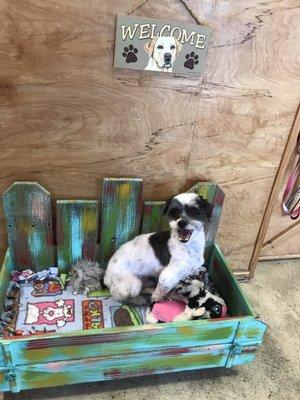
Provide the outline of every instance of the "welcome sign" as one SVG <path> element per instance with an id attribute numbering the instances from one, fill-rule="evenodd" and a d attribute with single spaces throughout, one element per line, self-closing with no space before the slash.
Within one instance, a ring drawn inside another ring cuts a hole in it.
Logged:
<path id="1" fill-rule="evenodd" d="M 117 16 L 115 48 L 114 66 L 118 68 L 157 71 L 169 73 L 184 74 L 188 73 L 199 74 L 203 72 L 209 40 L 211 35 L 211 28 L 205 26 L 174 21 L 168 21 L 130 16 Z"/>

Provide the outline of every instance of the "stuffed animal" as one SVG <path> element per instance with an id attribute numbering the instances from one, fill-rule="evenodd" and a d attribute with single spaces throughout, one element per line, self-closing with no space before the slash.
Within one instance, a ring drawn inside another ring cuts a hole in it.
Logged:
<path id="1" fill-rule="evenodd" d="M 213 283 L 209 279 L 207 271 L 201 271 L 199 275 L 191 276 L 179 282 L 169 295 L 168 299 L 151 305 L 146 312 L 146 323 L 170 322 L 182 320 L 202 319 L 225 317 L 227 314 L 227 308 L 224 301 L 217 292 Z"/>
<path id="2" fill-rule="evenodd" d="M 102 288 L 102 279 L 105 271 L 101 268 L 97 262 L 86 260 L 80 260 L 75 264 L 71 266 L 69 273 L 69 282 L 73 287 L 73 293 L 76 294 L 85 292 L 86 293 L 93 290 L 98 290 Z"/>

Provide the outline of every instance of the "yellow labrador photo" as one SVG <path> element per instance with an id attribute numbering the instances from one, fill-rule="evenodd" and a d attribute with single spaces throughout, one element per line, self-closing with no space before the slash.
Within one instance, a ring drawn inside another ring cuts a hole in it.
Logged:
<path id="1" fill-rule="evenodd" d="M 172 68 L 175 60 L 182 47 L 181 43 L 173 37 L 169 36 L 161 36 L 157 38 L 153 38 L 150 42 L 147 42 L 144 46 L 145 51 L 149 54 L 149 60 L 145 70 L 159 71 L 168 72 L 172 72 Z"/>

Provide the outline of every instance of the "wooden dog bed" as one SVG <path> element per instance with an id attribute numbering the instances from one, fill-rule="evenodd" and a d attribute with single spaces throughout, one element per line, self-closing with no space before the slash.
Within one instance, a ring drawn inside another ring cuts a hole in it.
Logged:
<path id="1" fill-rule="evenodd" d="M 16 392 L 21 390 L 85 382 L 97 381 L 186 370 L 216 367 L 228 367 L 252 361 L 262 341 L 266 326 L 258 319 L 253 309 L 230 270 L 219 248 L 214 242 L 219 222 L 224 195 L 219 187 L 211 183 L 198 183 L 191 189 L 215 205 L 212 220 L 206 227 L 206 261 L 209 265 L 209 275 L 217 286 L 228 307 L 230 317 L 217 319 L 87 330 L 82 330 L 60 334 L 54 333 L 40 335 L 0 338 L 0 390 Z M 75 260 L 84 258 L 100 260 L 104 266 L 117 247 L 141 232 L 150 232 L 163 229 L 167 224 L 160 214 L 164 202 L 146 202 L 142 206 L 142 179 L 106 178 L 103 182 L 101 202 L 88 200 L 56 200 L 56 247 L 54 243 L 50 193 L 35 182 L 15 182 L 3 195 L 3 203 L 7 226 L 9 245 L 1 271 L 0 282 L 0 309 L 2 313 L 6 291 L 10 281 L 10 272 L 15 269 L 23 270 L 31 267 L 39 271 L 56 264 L 63 273 Z M 98 226 L 98 208 L 101 208 L 100 242 L 97 246 Z"/>

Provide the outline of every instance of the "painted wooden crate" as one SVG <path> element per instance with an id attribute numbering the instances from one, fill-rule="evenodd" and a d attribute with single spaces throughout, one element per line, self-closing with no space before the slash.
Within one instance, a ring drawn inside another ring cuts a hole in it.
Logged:
<path id="1" fill-rule="evenodd" d="M 21 390 L 85 382 L 116 379 L 135 376 L 214 367 L 230 367 L 252 361 L 262 341 L 266 326 L 259 320 L 232 273 L 215 241 L 224 195 L 218 186 L 211 183 L 199 183 L 190 189 L 215 204 L 212 220 L 206 227 L 207 242 L 206 253 L 210 276 L 218 287 L 228 306 L 230 316 L 222 319 L 205 320 L 78 331 L 62 334 L 46 334 L 42 336 L 30 336 L 0 340 L 0 390 L 16 392 Z M 100 259 L 104 266 L 117 247 L 139 233 L 163 229 L 167 225 L 161 214 L 163 202 L 142 202 L 142 179 L 107 178 L 103 181 L 101 206 L 98 201 L 84 200 L 57 200 L 56 205 L 56 247 L 54 241 L 50 193 L 35 182 L 15 182 L 3 195 L 3 203 L 7 226 L 9 246 L 0 275 L 0 311 L 2 311 L 6 289 L 10 280 L 10 271 L 15 268 L 25 269 L 31 266 L 38 270 L 56 264 L 62 272 L 73 262 L 80 258 Z M 102 211 L 98 230 L 98 209 Z M 101 241 L 97 247 L 99 231 Z"/>

